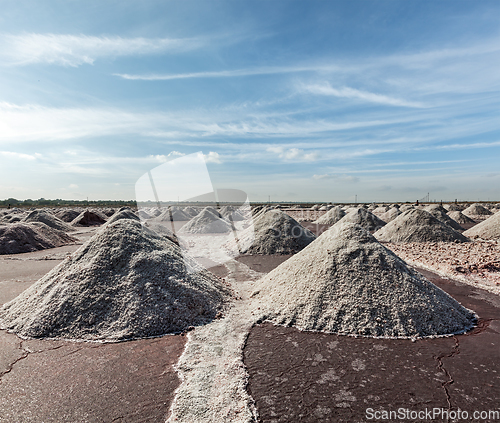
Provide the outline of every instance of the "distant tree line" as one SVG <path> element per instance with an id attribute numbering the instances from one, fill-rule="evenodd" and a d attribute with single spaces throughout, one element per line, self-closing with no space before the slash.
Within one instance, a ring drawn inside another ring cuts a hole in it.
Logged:
<path id="1" fill-rule="evenodd" d="M 18 200 L 14 198 L 9 198 L 4 200 L 0 200 L 0 206 L 5 207 L 11 206 L 12 207 L 35 207 L 39 206 L 50 207 L 78 206 L 83 207 L 87 206 L 92 207 L 121 207 L 125 206 L 134 207 L 137 205 L 135 200 L 83 200 L 73 200 L 53 199 L 55 200 L 41 198 L 36 200 L 30 199 L 22 200 Z"/>

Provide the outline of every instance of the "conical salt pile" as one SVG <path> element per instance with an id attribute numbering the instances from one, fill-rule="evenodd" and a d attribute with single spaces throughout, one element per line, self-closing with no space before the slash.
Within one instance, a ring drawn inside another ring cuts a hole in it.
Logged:
<path id="1" fill-rule="evenodd" d="M 228 233 L 232 230 L 230 223 L 220 217 L 212 211 L 212 208 L 207 207 L 203 210 L 180 229 L 178 233 L 189 234 L 215 234 Z"/>
<path id="2" fill-rule="evenodd" d="M 55 216 L 42 210 L 34 210 L 21 220 L 24 222 L 29 223 L 38 222 L 43 223 L 48 226 L 54 229 L 67 232 L 76 230 L 74 228 Z"/>
<path id="3" fill-rule="evenodd" d="M 70 236 L 63 232 L 50 227 L 42 223 L 38 222 L 36 223 L 17 223 L 5 226 L 0 226 L 0 255 L 7 254 L 14 254 L 30 252 L 63 246 L 77 241 L 77 239 Z"/>
<path id="4" fill-rule="evenodd" d="M 60 211 L 55 214 L 56 217 L 65 222 L 68 223 L 72 222 L 80 213 L 79 211 L 69 209 L 65 209 Z"/>
<path id="5" fill-rule="evenodd" d="M 432 208 L 426 210 L 438 220 L 443 223 L 458 231 L 463 231 L 464 229 L 460 224 L 451 218 L 444 212 L 439 208 Z"/>
<path id="6" fill-rule="evenodd" d="M 438 220 L 428 212 L 418 209 L 411 209 L 403 213 L 385 226 L 373 234 L 379 241 L 396 243 L 401 242 L 426 242 L 430 241 L 435 242 L 465 242 L 469 241 L 465 236 Z"/>
<path id="7" fill-rule="evenodd" d="M 98 226 L 104 224 L 106 221 L 101 215 L 92 211 L 86 210 L 77 216 L 71 223 L 71 225 L 79 227 L 82 226 L 86 227 L 91 226 Z"/>
<path id="8" fill-rule="evenodd" d="M 349 222 L 357 224 L 369 231 L 373 232 L 386 225 L 386 223 L 369 211 L 363 208 L 355 208 L 350 211 L 342 218 L 341 222 Z"/>
<path id="9" fill-rule="evenodd" d="M 471 224 L 475 223 L 475 221 L 462 213 L 461 211 L 451 211 L 447 213 L 448 216 L 459 224 Z"/>
<path id="10" fill-rule="evenodd" d="M 434 210 L 438 210 L 443 213 L 447 213 L 448 211 L 442 205 L 438 204 L 432 204 L 425 207 L 424 210 L 430 212 Z"/>
<path id="11" fill-rule="evenodd" d="M 463 209 L 465 208 L 460 205 L 453 203 L 450 204 L 444 207 L 449 211 L 460 211 L 465 210 Z"/>
<path id="12" fill-rule="evenodd" d="M 421 337 L 462 333 L 470 329 L 476 323 L 476 316 L 411 268 L 402 260 L 379 243 L 376 239 L 360 226 L 347 222 L 339 222 L 301 252 L 279 266 L 259 281 L 253 296 L 255 300 L 255 312 L 264 314 L 263 318 L 281 325 L 294 326 L 303 330 L 326 331 L 344 335 L 362 335 L 380 337 Z"/>
<path id="13" fill-rule="evenodd" d="M 389 222 L 393 220 L 398 216 L 402 213 L 401 212 L 399 209 L 400 208 L 393 207 L 379 217 L 385 222 Z"/>
<path id="14" fill-rule="evenodd" d="M 232 298 L 232 292 L 219 278 L 200 268 L 198 272 L 188 273 L 188 267 L 198 268 L 194 261 L 185 257 L 177 246 L 141 226 L 139 222 L 128 219 L 122 219 L 102 229 L 76 252 L 16 298 L 0 308 L 0 327 L 16 333 L 23 337 L 55 337 L 91 340 L 120 340 L 156 336 L 182 331 L 191 326 L 204 324 L 215 318 Z"/>
<path id="15" fill-rule="evenodd" d="M 463 234 L 471 238 L 479 238 L 487 240 L 500 239 L 500 213 L 496 213 L 488 218 L 487 219 L 464 232 Z"/>
<path id="16" fill-rule="evenodd" d="M 461 212 L 469 217 L 476 216 L 488 216 L 494 214 L 480 204 L 473 204 Z"/>
<path id="17" fill-rule="evenodd" d="M 319 224 L 332 225 L 336 223 L 345 216 L 345 213 L 340 206 L 335 206 L 335 207 L 331 209 L 326 213 L 315 221 L 312 223 Z"/>
<path id="18" fill-rule="evenodd" d="M 270 210 L 254 218 L 254 228 L 250 227 L 242 232 L 239 237 L 240 254 L 261 254 L 265 255 L 280 254 L 294 254 L 301 250 L 316 239 L 315 235 L 310 231 L 299 224 L 297 221 L 287 214 L 279 210 Z"/>
<path id="19" fill-rule="evenodd" d="M 124 219 L 131 219 L 136 221 L 140 221 L 140 218 L 130 209 L 125 209 L 114 214 L 106 223 L 107 226 L 119 220 Z"/>

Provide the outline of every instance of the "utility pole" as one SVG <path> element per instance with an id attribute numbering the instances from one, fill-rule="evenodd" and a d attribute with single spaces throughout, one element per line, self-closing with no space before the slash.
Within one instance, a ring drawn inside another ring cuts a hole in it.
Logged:
<path id="1" fill-rule="evenodd" d="M 355 196 L 355 204 L 357 204 L 357 193 Z"/>

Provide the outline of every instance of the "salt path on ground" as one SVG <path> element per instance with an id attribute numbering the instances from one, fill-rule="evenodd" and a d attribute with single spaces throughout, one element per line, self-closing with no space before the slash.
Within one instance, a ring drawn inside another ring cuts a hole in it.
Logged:
<path id="1" fill-rule="evenodd" d="M 485 220 L 464 232 L 463 234 L 471 238 L 480 238 L 486 240 L 495 240 L 500 239 L 500 213 L 496 213 Z"/>
<path id="2" fill-rule="evenodd" d="M 241 254 L 261 254 L 265 255 L 278 254 L 294 254 L 304 248 L 316 239 L 315 235 L 290 216 L 280 210 L 262 211 L 254 217 L 253 226 L 246 229 L 239 234 L 238 245 Z"/>
<path id="3" fill-rule="evenodd" d="M 253 311 L 262 313 L 261 321 L 267 320 L 279 325 L 294 326 L 302 330 L 323 331 L 345 335 L 358 335 L 380 337 L 401 337 L 405 338 L 430 337 L 462 333 L 473 327 L 476 322 L 475 314 L 462 306 L 450 296 L 412 269 L 401 259 L 381 244 L 367 231 L 358 225 L 341 221 L 324 233 L 306 248 L 283 263 L 260 280 L 252 296 L 255 301 Z"/>
<path id="4" fill-rule="evenodd" d="M 470 240 L 452 228 L 436 219 L 436 218 L 426 211 L 418 209 L 411 209 L 404 212 L 395 219 L 373 234 L 379 241 L 396 243 L 401 242 L 466 242 Z"/>
<path id="5" fill-rule="evenodd" d="M 233 298 L 232 290 L 225 282 L 201 267 L 180 250 L 178 246 L 149 230 L 135 220 L 123 219 L 103 228 L 84 245 L 20 295 L 0 308 L 0 327 L 27 338 L 57 338 L 108 341 L 114 341 L 164 335 L 184 331 L 189 327 L 206 324 L 223 313 Z"/>

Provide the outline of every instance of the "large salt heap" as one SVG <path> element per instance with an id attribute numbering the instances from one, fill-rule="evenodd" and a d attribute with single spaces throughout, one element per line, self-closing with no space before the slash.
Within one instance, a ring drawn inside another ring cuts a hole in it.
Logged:
<path id="1" fill-rule="evenodd" d="M 345 216 L 345 212 L 343 210 L 340 206 L 335 206 L 335 207 L 331 209 L 326 213 L 315 221 L 312 223 L 319 224 L 332 225 L 336 223 Z"/>
<path id="2" fill-rule="evenodd" d="M 385 222 L 369 211 L 361 207 L 359 208 L 355 208 L 351 210 L 342 218 L 341 222 L 349 222 L 357 224 L 369 231 L 373 232 L 387 224 Z"/>
<path id="3" fill-rule="evenodd" d="M 27 223 L 39 222 L 43 223 L 51 228 L 66 232 L 75 230 L 74 228 L 55 216 L 50 213 L 46 212 L 42 210 L 35 210 L 31 212 L 21 220 Z"/>
<path id="4" fill-rule="evenodd" d="M 50 227 L 42 223 L 38 222 L 36 223 L 16 223 L 5 226 L 0 226 L 0 255 L 7 254 L 14 254 L 30 252 L 63 246 L 77 241 L 77 239 L 70 236 L 64 232 Z"/>
<path id="5" fill-rule="evenodd" d="M 79 227 L 99 226 L 105 223 L 106 219 L 98 213 L 93 211 L 87 210 L 78 215 L 71 223 L 71 225 Z"/>
<path id="6" fill-rule="evenodd" d="M 470 206 L 461 212 L 467 216 L 471 217 L 478 216 L 488 216 L 494 214 L 481 205 L 476 203 Z"/>
<path id="7" fill-rule="evenodd" d="M 214 209 L 207 207 L 201 211 L 198 215 L 193 218 L 179 230 L 179 234 L 218 234 L 230 232 L 232 228 L 230 223 L 225 220 L 226 219 L 221 218 L 219 214 L 213 211 Z"/>
<path id="8" fill-rule="evenodd" d="M 189 272 L 188 267 L 199 268 L 193 260 L 184 256 L 178 246 L 142 227 L 140 223 L 129 219 L 122 219 L 102 229 L 83 246 L 28 289 L 0 309 L 0 327 L 16 333 L 23 337 L 50 337 L 91 340 L 120 340 L 156 336 L 182 331 L 192 326 L 208 323 L 224 310 L 233 295 L 231 290 L 218 278 L 200 267 L 198 272 Z"/>
<path id="9" fill-rule="evenodd" d="M 302 226 L 293 218 L 280 210 L 271 210 L 254 217 L 253 227 L 250 227 L 242 232 L 239 237 L 239 246 L 241 254 L 261 254 L 265 255 L 280 254 L 294 254 L 301 250 L 316 239 L 315 235 L 310 231 Z"/>
<path id="10" fill-rule="evenodd" d="M 440 242 L 465 242 L 469 241 L 465 236 L 438 220 L 428 212 L 418 209 L 411 209 L 403 213 L 373 234 L 379 241 L 396 243 L 401 242 Z"/>
<path id="11" fill-rule="evenodd" d="M 458 231 L 463 231 L 464 229 L 460 224 L 448 216 L 448 214 L 442 211 L 442 208 L 431 208 L 425 210 L 432 215 L 438 220 L 443 223 Z"/>
<path id="12" fill-rule="evenodd" d="M 289 259 L 260 280 L 253 295 L 255 299 L 254 312 L 263 315 L 263 319 L 282 325 L 293 326 L 303 330 L 324 331 L 345 335 L 360 335 L 380 337 L 422 337 L 462 333 L 470 329 L 476 322 L 475 314 L 462 306 L 455 300 L 411 268 L 402 260 L 382 245 L 368 232 L 359 226 L 348 222 L 339 222 L 299 253 Z"/>
<path id="13" fill-rule="evenodd" d="M 457 211 L 449 211 L 447 214 L 448 216 L 459 224 L 461 225 L 464 224 L 472 224 L 476 223 L 474 220 L 469 217 L 465 215 L 460 211 L 456 210 Z"/>
<path id="14" fill-rule="evenodd" d="M 80 213 L 78 211 L 70 209 L 65 209 L 56 213 L 55 216 L 61 220 L 67 223 L 69 223 L 73 221 Z"/>
<path id="15" fill-rule="evenodd" d="M 107 226 L 119 220 L 124 219 L 129 219 L 137 221 L 140 221 L 140 219 L 136 213 L 135 213 L 130 209 L 124 209 L 126 210 L 119 211 L 114 214 L 110 218 L 106 223 Z"/>
<path id="16" fill-rule="evenodd" d="M 479 238 L 487 240 L 500 239 L 500 213 L 496 213 L 488 218 L 487 219 L 464 232 L 464 236 L 465 235 L 472 238 Z"/>

